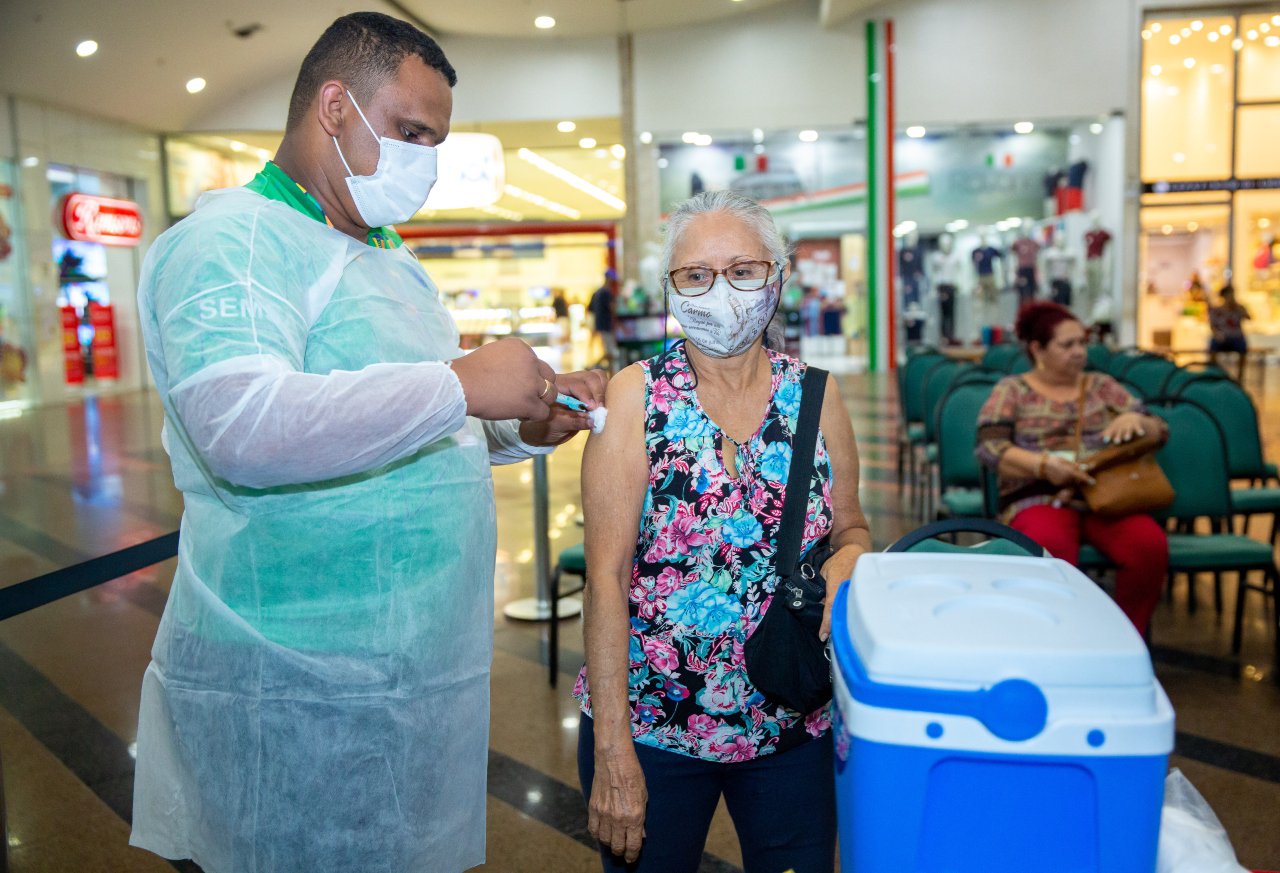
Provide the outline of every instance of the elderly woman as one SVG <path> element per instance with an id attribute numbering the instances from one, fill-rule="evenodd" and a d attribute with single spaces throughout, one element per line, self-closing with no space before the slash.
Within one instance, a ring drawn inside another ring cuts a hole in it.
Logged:
<path id="1" fill-rule="evenodd" d="M 1051 555 L 1076 564 L 1082 540 L 1091 544 L 1116 565 L 1115 600 L 1141 634 L 1145 633 L 1162 590 L 1168 566 L 1168 546 L 1164 530 L 1146 513 L 1106 518 L 1090 512 L 1075 490 L 1089 479 L 1075 463 L 1077 425 L 1083 413 L 1081 435 L 1085 454 L 1114 442 L 1124 442 L 1151 429 L 1167 435 L 1167 425 L 1160 419 L 1146 414 L 1142 404 L 1109 375 L 1083 372 L 1086 359 L 1086 330 L 1071 311 L 1053 302 L 1030 303 L 1020 311 L 1015 329 L 1035 369 L 1000 380 L 979 415 L 977 456 L 999 475 L 1001 519 L 1041 544 Z"/>
<path id="2" fill-rule="evenodd" d="M 787 251 L 767 210 L 741 195 L 720 191 L 699 194 L 676 209 L 669 220 L 662 269 L 672 311 L 689 338 L 664 354 L 622 370 L 608 387 L 609 425 L 586 445 L 582 478 L 589 580 L 585 618 L 586 663 L 574 692 L 582 707 L 578 762 L 592 833 L 601 841 L 604 870 L 693 871 L 698 868 L 712 815 L 722 794 L 739 836 L 746 870 L 830 871 L 833 866 L 835 827 L 829 707 L 797 712 L 757 691 L 744 665 L 744 643 L 771 606 L 776 577 L 772 567 L 805 366 L 765 341 L 786 274 Z M 803 550 L 829 534 L 834 552 L 821 569 L 829 585 L 820 637 L 828 635 L 831 598 L 871 541 L 858 498 L 858 459 L 851 424 L 833 380 L 828 377 L 810 486 Z"/>

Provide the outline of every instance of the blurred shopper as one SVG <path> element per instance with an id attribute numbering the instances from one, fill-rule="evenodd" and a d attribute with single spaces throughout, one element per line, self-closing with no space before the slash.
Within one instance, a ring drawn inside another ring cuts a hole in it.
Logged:
<path id="1" fill-rule="evenodd" d="M 1247 350 L 1247 342 L 1243 327 L 1243 322 L 1252 318 L 1249 312 L 1242 304 L 1237 302 L 1233 286 L 1228 283 L 1223 286 L 1219 293 L 1221 300 L 1220 304 L 1209 308 L 1208 313 L 1211 335 L 1209 350 L 1211 356 L 1216 362 L 1218 353 L 1235 353 L 1238 357 L 1237 380 L 1242 380 Z"/>
<path id="2" fill-rule="evenodd" d="M 774 600 L 774 557 L 805 365 L 776 351 L 778 337 L 764 335 L 778 305 L 787 251 L 769 213 L 753 201 L 729 191 L 702 193 L 675 209 L 669 221 L 662 269 L 673 313 L 689 338 L 669 351 L 620 372 L 609 385 L 609 427 L 588 442 L 582 469 L 589 575 L 585 617 L 586 663 L 574 692 L 582 707 L 578 769 L 589 804 L 589 831 L 601 841 L 604 870 L 697 871 L 712 816 L 722 794 L 737 829 L 747 870 L 831 871 L 834 862 L 835 818 L 829 707 L 797 712 L 757 691 L 746 672 L 743 646 Z M 806 551 L 829 534 L 833 553 L 821 568 L 829 587 L 820 639 L 828 633 L 831 598 L 871 542 L 858 497 L 858 457 L 850 421 L 833 380 L 828 377 L 802 547 Z"/>
<path id="3" fill-rule="evenodd" d="M 618 349 L 615 331 L 617 297 L 615 288 L 616 284 L 616 273 L 612 268 L 606 271 L 603 284 L 594 292 L 588 303 L 588 311 L 593 320 L 593 342 L 598 342 L 602 355 L 601 364 L 611 370 L 618 365 Z"/>
<path id="4" fill-rule="evenodd" d="M 422 206 L 435 179 L 436 147 L 449 130 L 455 72 L 435 42 L 408 24 L 377 13 L 355 13 L 334 21 L 302 62 L 280 151 L 246 187 L 213 192 L 151 247 L 140 282 L 139 307 L 151 369 L 165 409 L 165 442 L 185 504 L 176 574 L 143 682 L 131 842 L 168 858 L 192 858 L 208 873 L 248 871 L 458 871 L 483 863 L 496 512 L 489 466 L 543 453 L 587 426 L 586 416 L 554 404 L 560 390 L 596 406 L 605 391 L 602 373 L 557 377 L 519 340 L 503 340 L 462 356 L 455 327 L 421 266 L 389 225 L 410 219 Z"/>
<path id="5" fill-rule="evenodd" d="M 998 382 L 980 413 L 977 454 L 981 462 L 998 473 L 1000 518 L 1044 546 L 1053 556 L 1076 564 L 1082 540 L 1093 545 L 1116 565 L 1116 602 L 1141 633 L 1145 633 L 1165 582 L 1169 550 L 1164 531 L 1147 513 L 1106 518 L 1089 512 L 1075 489 L 1089 480 L 1075 462 L 1077 425 L 1083 413 L 1082 440 L 1085 452 L 1096 451 L 1108 443 L 1124 442 L 1151 429 L 1167 435 L 1167 426 L 1161 419 L 1146 414 L 1143 405 L 1108 375 L 1084 371 L 1086 356 L 1086 331 L 1069 309 L 1055 303 L 1039 302 L 1025 305 L 1019 314 L 1015 330 L 1035 368 L 1027 373 L 1008 376 Z"/>

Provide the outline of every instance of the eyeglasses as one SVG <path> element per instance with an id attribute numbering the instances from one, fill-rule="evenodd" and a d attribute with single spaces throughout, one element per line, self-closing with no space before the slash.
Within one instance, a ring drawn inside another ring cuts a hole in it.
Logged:
<path id="1" fill-rule="evenodd" d="M 703 266 L 690 266 L 671 271 L 668 275 L 669 286 L 679 295 L 689 297 L 699 296 L 709 291 L 718 275 L 723 275 L 730 287 L 738 291 L 751 291 L 758 290 L 766 284 L 776 262 L 757 260 L 744 260 L 735 262 L 722 270 L 717 270 Z"/>

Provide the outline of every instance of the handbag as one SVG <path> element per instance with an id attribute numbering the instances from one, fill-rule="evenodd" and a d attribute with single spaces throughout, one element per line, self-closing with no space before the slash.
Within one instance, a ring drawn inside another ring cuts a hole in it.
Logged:
<path id="1" fill-rule="evenodd" d="M 777 582 L 766 612 L 744 644 L 744 659 L 749 681 L 767 697 L 803 714 L 811 713 L 832 698 L 831 666 L 825 643 L 819 639 L 827 586 L 820 569 L 833 552 L 828 536 L 815 543 L 803 557 L 799 555 L 805 524 L 820 415 L 828 374 L 823 370 L 808 366 L 802 381 L 802 396 L 779 529 L 773 567 Z"/>
<path id="2" fill-rule="evenodd" d="M 1174 489 L 1157 462 L 1154 453 L 1164 442 L 1158 434 L 1145 435 L 1102 449 L 1082 460 L 1083 441 L 1082 437 L 1085 408 L 1085 384 L 1082 380 L 1076 434 L 1076 457 L 1078 465 L 1094 479 L 1093 484 L 1081 486 L 1080 491 L 1091 512 L 1104 516 L 1117 516 L 1158 511 L 1172 504 L 1176 496 Z"/>

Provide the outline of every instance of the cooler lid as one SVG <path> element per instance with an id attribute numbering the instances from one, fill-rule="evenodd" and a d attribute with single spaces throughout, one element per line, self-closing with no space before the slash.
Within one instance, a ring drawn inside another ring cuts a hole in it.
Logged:
<path id="1" fill-rule="evenodd" d="M 840 623 L 872 683 L 960 688 L 987 687 L 1013 676 L 1046 689 L 1056 686 L 1111 688 L 1139 686 L 1149 689 L 1155 678 L 1145 644 L 1125 615 L 1097 584 L 1066 562 L 1056 559 L 946 553 L 871 553 L 860 557 L 848 591 L 845 621 Z"/>

